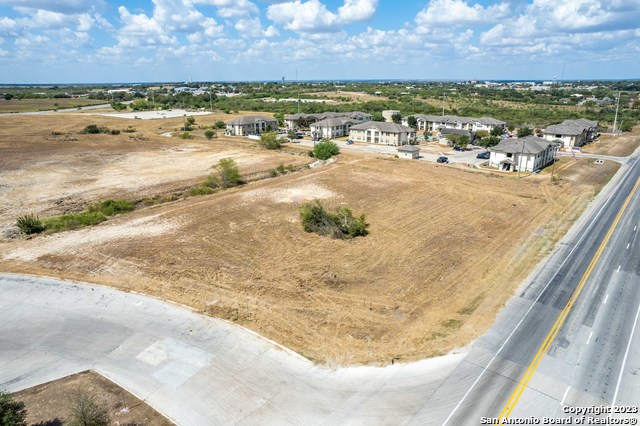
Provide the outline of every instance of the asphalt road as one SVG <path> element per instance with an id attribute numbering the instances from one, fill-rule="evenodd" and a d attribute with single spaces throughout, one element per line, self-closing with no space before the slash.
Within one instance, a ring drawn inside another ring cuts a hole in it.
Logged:
<path id="1" fill-rule="evenodd" d="M 640 248 L 637 236 L 640 228 L 640 193 L 635 191 L 613 230 L 612 225 L 640 176 L 640 164 L 637 152 L 628 162 L 612 184 L 599 196 L 601 203 L 594 203 L 547 262 L 543 263 L 517 296 L 510 301 L 489 332 L 475 343 L 471 352 L 443 384 L 439 392 L 459 401 L 442 422 L 451 425 L 476 425 L 483 418 L 499 418 L 508 402 L 512 410 L 509 418 L 522 419 L 532 417 L 543 421 L 544 417 L 562 419 L 569 417 L 570 407 L 640 405 L 640 338 L 636 326 L 640 304 Z M 537 366 L 532 363 L 563 310 L 570 302 L 572 306 L 548 349 L 540 351 Z M 415 417 L 415 424 L 423 424 L 433 419 L 426 404 L 424 415 Z M 640 416 L 636 412 L 618 416 L 638 420 Z M 583 284 L 578 297 L 569 302 L 582 280 Z M 607 246 L 600 246 L 611 228 L 612 232 Z M 520 396 L 509 400 L 521 383 Z M 522 380 L 528 370 L 528 384 Z M 595 256 L 598 262 L 591 264 Z"/>
<path id="2" fill-rule="evenodd" d="M 315 364 L 238 326 L 155 299 L 102 287 L 41 278 L 0 275 L 0 387 L 13 391 L 91 368 L 138 395 L 180 425 L 239 424 L 353 424 L 478 425 L 482 418 L 498 417 L 528 370 L 533 373 L 512 406 L 511 418 L 564 418 L 566 407 L 639 405 L 640 386 L 640 329 L 636 328 L 640 303 L 640 193 L 632 191 L 640 176 L 640 153 L 634 154 L 565 237 L 556 251 L 537 269 L 505 307 L 488 333 L 478 339 L 466 353 L 381 368 L 365 367 L 330 369 Z M 538 351 L 570 299 L 572 307 L 547 350 Z M 543 355 L 535 369 L 527 370 L 539 351 Z M 638 413 L 613 415 L 637 420 Z M 571 296 L 578 286 L 582 290 L 576 299 Z M 616 217 L 628 198 L 623 215 Z"/>

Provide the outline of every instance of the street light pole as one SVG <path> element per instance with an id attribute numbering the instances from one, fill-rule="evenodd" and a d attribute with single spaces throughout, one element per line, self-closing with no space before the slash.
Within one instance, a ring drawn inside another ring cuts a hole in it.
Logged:
<path id="1" fill-rule="evenodd" d="M 619 107 L 620 100 L 621 94 L 621 90 L 618 95 L 616 109 L 614 120 L 613 128 L 613 132 L 614 136 L 617 136 L 616 128 L 617 124 L 617 119 Z"/>

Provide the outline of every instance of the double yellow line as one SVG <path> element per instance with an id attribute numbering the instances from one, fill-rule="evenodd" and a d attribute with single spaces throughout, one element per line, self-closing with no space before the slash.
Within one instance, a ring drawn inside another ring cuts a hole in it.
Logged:
<path id="1" fill-rule="evenodd" d="M 510 416 L 545 354 L 547 352 L 566 319 L 602 254 L 630 201 L 640 185 L 640 178 L 638 178 L 632 190 L 627 197 L 594 256 L 569 300 L 555 322 L 535 356 L 500 414 L 498 418 L 499 421 Z M 501 424 L 495 422 L 494 426 Z"/>

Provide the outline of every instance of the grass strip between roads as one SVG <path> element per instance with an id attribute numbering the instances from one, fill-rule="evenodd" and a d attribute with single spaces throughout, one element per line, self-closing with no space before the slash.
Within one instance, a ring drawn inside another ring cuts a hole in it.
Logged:
<path id="1" fill-rule="evenodd" d="M 566 319 L 601 256 L 630 201 L 640 185 L 640 178 L 638 178 L 632 190 L 627 197 L 606 234 L 598 249 L 569 300 L 555 322 L 542 345 L 537 352 L 524 375 L 519 382 L 518 385 L 510 397 L 498 418 L 499 421 L 509 417 L 514 409 L 545 354 L 549 349 L 552 343 Z M 496 426 L 501 423 L 495 423 L 494 426 Z"/>

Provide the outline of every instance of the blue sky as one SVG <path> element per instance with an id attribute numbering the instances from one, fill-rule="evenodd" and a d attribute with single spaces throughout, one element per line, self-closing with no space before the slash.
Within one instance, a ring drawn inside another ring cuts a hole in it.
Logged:
<path id="1" fill-rule="evenodd" d="M 283 77 L 293 81 L 296 71 L 301 80 L 322 79 L 560 79 L 564 68 L 564 79 L 607 79 L 640 78 L 640 0 L 515 0 L 511 1 L 421 0 L 36 0 L 0 0 L 0 83 L 66 83 L 171 81 L 276 80 Z"/>

